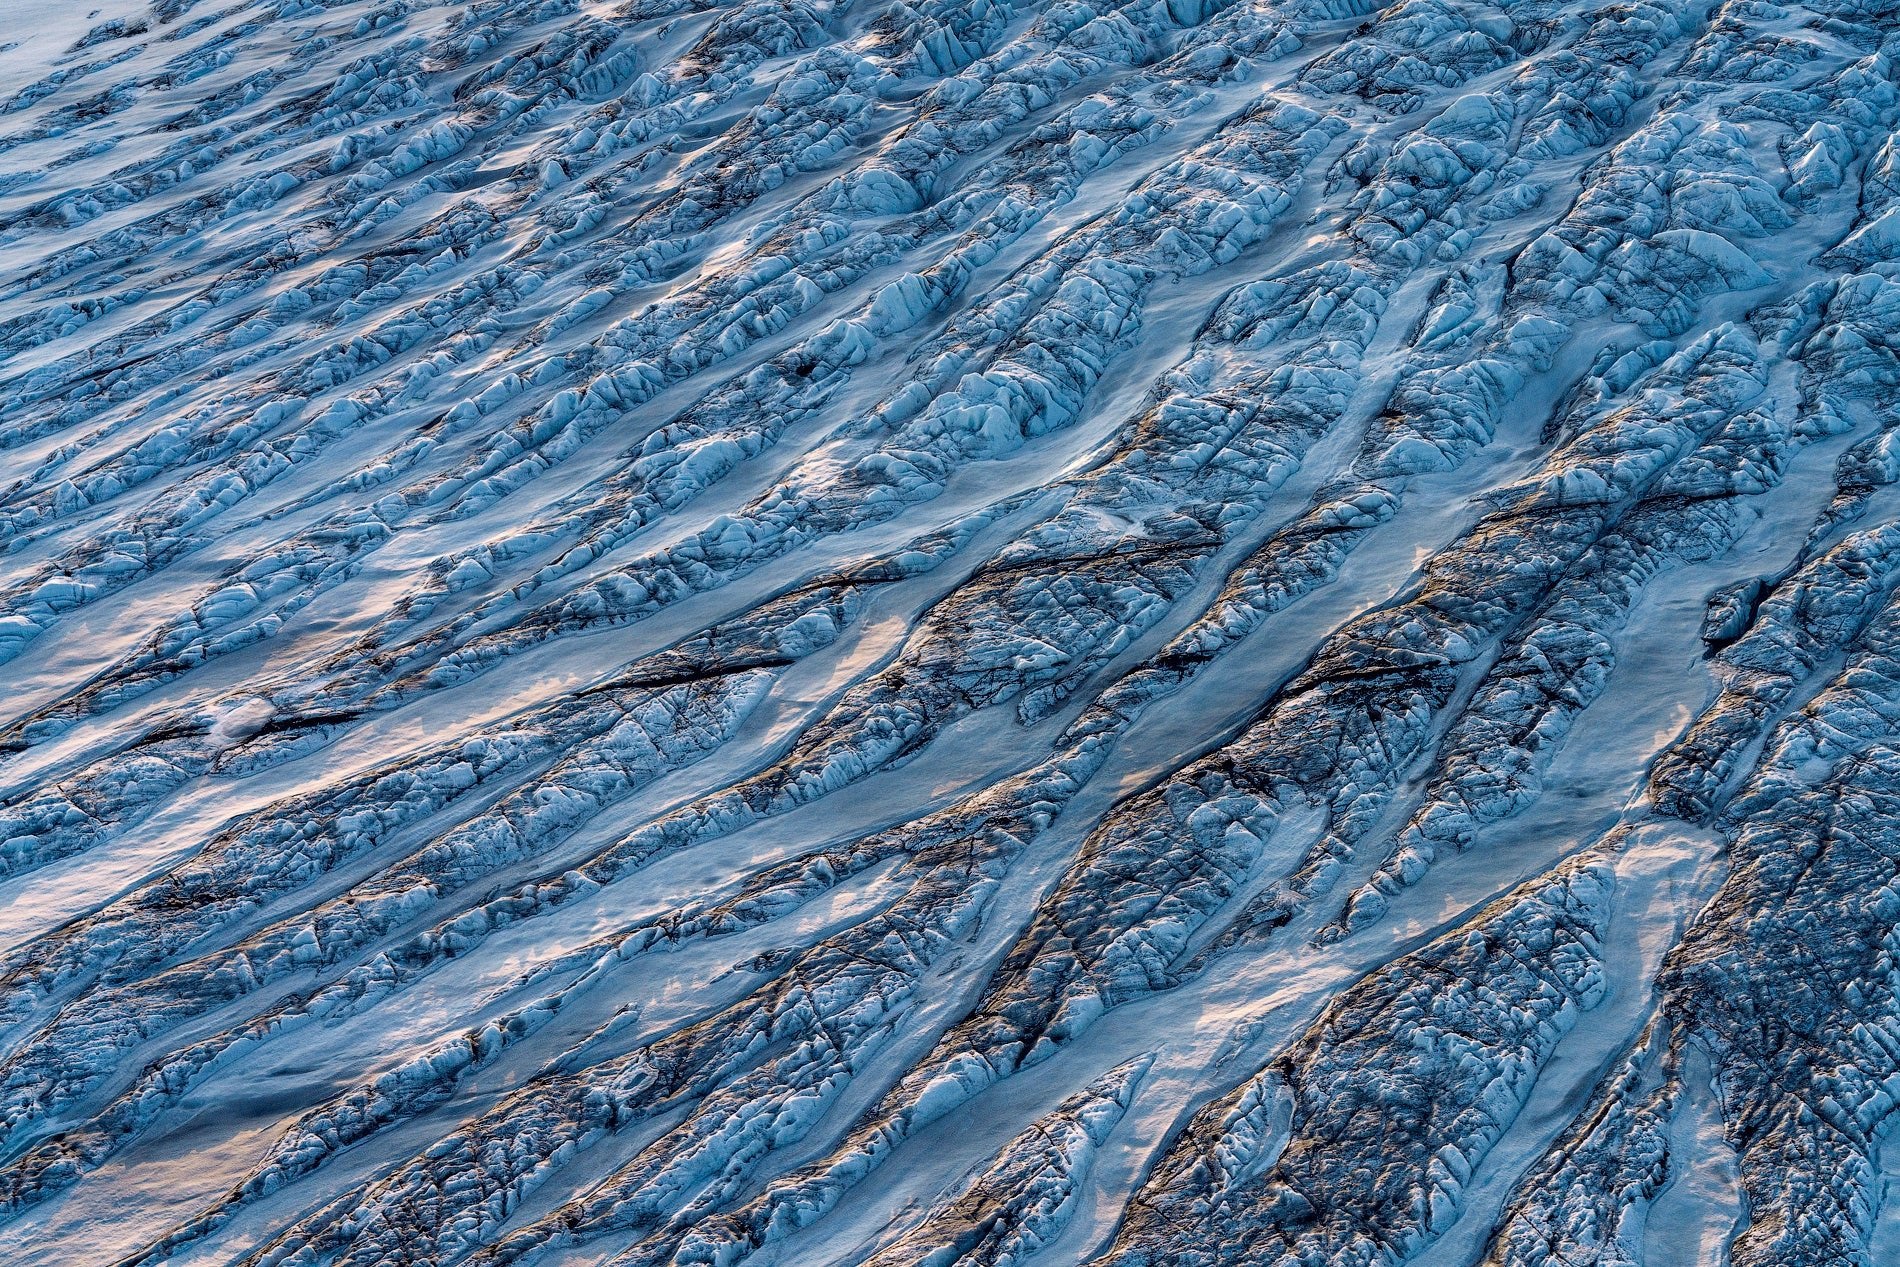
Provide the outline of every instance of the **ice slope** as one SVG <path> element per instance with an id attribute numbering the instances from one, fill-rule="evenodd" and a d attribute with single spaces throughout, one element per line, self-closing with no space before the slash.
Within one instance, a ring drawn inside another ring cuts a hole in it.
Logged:
<path id="1" fill-rule="evenodd" d="M 1900 1237 L 1900 132 L 1900 7 L 1877 0 L 1051 0 L 112 0 L 96 9 L 14 3 L 0 59 L 0 1264 L 1054 1267 L 1880 1267 Z"/>

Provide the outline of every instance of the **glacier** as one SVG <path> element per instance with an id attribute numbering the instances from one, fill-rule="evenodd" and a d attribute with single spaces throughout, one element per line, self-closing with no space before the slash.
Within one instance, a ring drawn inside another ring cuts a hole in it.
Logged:
<path id="1" fill-rule="evenodd" d="M 126 0 L 18 3 L 0 35 L 0 1265 L 355 1267 L 1887 1267 L 1900 1254 L 1900 2 L 1859 0 Z"/>

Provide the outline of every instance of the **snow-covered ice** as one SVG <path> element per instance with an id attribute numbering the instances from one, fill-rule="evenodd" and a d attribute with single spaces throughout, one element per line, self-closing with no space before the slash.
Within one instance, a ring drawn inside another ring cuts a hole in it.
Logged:
<path id="1" fill-rule="evenodd" d="M 0 841 L 0 1265 L 904 1267 L 1883 1267 L 1900 1239 L 1900 4 L 1876 0 L 345 0 L 91 0 L 0 11 Z"/>

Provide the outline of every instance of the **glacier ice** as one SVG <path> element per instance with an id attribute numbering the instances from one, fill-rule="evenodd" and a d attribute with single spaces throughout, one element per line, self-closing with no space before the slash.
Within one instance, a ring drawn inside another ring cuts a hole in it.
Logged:
<path id="1" fill-rule="evenodd" d="M 105 0 L 36 17 L 0 46 L 0 1010 L 0 1264 L 453 1264 L 1430 1267 L 1871 1266 L 1900 1260 L 1900 564 L 1900 9 L 1883 0 Z"/>

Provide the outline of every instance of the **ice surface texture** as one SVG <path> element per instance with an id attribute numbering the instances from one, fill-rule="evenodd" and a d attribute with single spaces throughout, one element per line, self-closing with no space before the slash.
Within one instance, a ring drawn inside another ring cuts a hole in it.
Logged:
<path id="1" fill-rule="evenodd" d="M 1900 1254 L 1900 2 L 1856 0 L 543 0 L 99 0 L 12 25 L 0 67 L 0 1266 L 607 1264 L 622 1267 L 1883 1267 Z"/>

